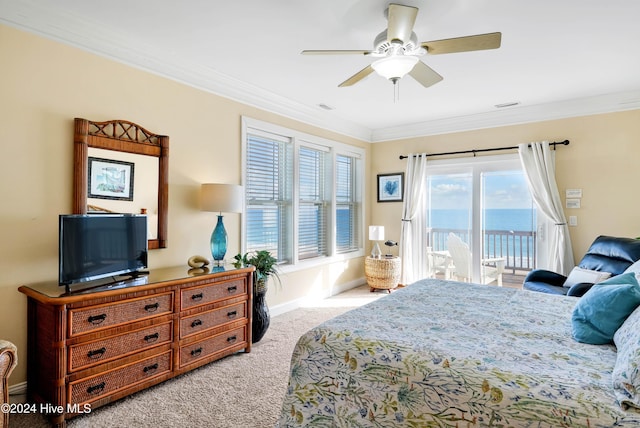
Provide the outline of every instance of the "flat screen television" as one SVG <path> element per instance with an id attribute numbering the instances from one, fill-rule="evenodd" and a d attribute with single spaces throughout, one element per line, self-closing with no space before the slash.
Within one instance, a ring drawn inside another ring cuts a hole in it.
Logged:
<path id="1" fill-rule="evenodd" d="M 59 284 L 68 288 L 69 285 L 127 274 L 135 276 L 148 266 L 147 217 L 143 215 L 125 214 L 90 214 L 86 215 L 59 215 Z"/>

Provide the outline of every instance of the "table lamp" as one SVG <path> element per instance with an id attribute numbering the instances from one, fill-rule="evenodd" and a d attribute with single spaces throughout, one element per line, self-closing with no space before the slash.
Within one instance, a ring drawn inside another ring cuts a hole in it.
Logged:
<path id="1" fill-rule="evenodd" d="M 384 226 L 371 225 L 369 228 L 369 241 L 375 241 L 371 253 L 371 257 L 376 258 L 380 258 L 382 253 L 377 241 L 384 241 Z"/>
<path id="2" fill-rule="evenodd" d="M 215 212 L 219 212 L 217 223 L 211 235 L 211 251 L 214 262 L 218 265 L 223 264 L 225 255 L 227 250 L 227 233 L 224 227 L 222 212 L 235 213 L 241 213 L 243 209 L 244 190 L 242 186 L 230 184 L 208 183 L 201 185 L 201 197 L 200 199 L 202 211 Z"/>

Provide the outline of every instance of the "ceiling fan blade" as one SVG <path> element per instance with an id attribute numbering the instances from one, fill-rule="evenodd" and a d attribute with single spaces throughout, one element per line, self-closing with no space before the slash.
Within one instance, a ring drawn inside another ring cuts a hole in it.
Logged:
<path id="1" fill-rule="evenodd" d="M 444 78 L 441 76 L 431 68 L 421 61 L 418 61 L 414 67 L 409 73 L 415 80 L 425 87 L 429 87 L 442 80 Z"/>
<path id="2" fill-rule="evenodd" d="M 368 66 L 358 72 L 343 82 L 339 85 L 337 86 L 342 87 L 351 86 L 357 83 L 372 73 L 375 70 L 370 66 L 372 65 L 368 65 Z"/>
<path id="3" fill-rule="evenodd" d="M 300 53 L 303 55 L 370 55 L 372 52 L 368 50 L 304 50 Z"/>
<path id="4" fill-rule="evenodd" d="M 425 42 L 421 44 L 424 49 L 426 49 L 428 54 L 441 54 L 461 52 L 481 50 L 496 49 L 500 47 L 501 43 L 501 32 L 494 32 L 496 33 L 491 33 L 439 40 L 435 41 Z"/>
<path id="5" fill-rule="evenodd" d="M 388 18 L 387 41 L 399 40 L 404 43 L 410 39 L 413 29 L 418 11 L 418 8 L 396 4 L 391 3 L 388 8 Z"/>

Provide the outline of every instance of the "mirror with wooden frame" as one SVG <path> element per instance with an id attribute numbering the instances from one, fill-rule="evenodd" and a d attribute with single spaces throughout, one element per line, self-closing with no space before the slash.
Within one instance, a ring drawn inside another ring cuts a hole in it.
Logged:
<path id="1" fill-rule="evenodd" d="M 147 214 L 149 227 L 148 249 L 166 248 L 167 244 L 168 214 L 168 171 L 169 137 L 152 133 L 134 123 L 122 120 L 95 122 L 77 117 L 74 121 L 74 179 L 73 214 L 83 214 L 97 212 L 107 212 Z"/>

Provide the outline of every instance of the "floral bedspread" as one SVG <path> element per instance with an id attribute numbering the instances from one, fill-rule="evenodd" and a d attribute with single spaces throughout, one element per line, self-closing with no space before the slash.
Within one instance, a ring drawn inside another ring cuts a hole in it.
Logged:
<path id="1" fill-rule="evenodd" d="M 640 427 L 640 414 L 622 411 L 613 393 L 611 374 L 616 358 L 616 347 L 580 344 L 572 339 L 570 315 L 577 299 L 505 288 L 429 279 L 418 282 L 369 304 L 327 321 L 300 337 L 292 357 L 289 382 L 282 408 L 279 427 L 581 427 Z"/>

